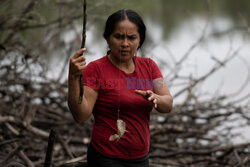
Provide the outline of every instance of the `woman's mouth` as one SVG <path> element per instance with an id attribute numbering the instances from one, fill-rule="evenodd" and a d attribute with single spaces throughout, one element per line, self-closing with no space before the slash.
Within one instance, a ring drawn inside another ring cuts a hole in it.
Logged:
<path id="1" fill-rule="evenodd" d="M 123 54 L 129 54 L 129 50 L 120 50 L 120 53 Z"/>

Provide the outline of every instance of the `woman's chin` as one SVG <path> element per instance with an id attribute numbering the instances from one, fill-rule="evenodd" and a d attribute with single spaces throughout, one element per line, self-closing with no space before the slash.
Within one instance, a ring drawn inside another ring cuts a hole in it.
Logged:
<path id="1" fill-rule="evenodd" d="M 121 60 L 125 60 L 123 61 L 128 60 L 132 59 L 133 55 L 129 54 L 120 54 L 120 55 Z"/>

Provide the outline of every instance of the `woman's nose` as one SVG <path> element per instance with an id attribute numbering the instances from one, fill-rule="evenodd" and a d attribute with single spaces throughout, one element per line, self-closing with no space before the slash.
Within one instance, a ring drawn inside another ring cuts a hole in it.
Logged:
<path id="1" fill-rule="evenodd" d="M 128 47 L 129 46 L 128 41 L 126 38 L 122 41 L 122 47 Z"/>

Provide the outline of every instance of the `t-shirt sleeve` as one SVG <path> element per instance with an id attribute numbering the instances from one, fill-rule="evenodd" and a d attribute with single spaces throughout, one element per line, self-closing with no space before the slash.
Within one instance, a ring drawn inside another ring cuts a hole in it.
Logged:
<path id="1" fill-rule="evenodd" d="M 100 74 L 99 74 L 97 65 L 94 62 L 90 62 L 83 71 L 83 84 L 93 89 L 98 93 L 99 92 L 100 84 L 99 86 L 98 81 L 100 78 Z"/>
<path id="2" fill-rule="evenodd" d="M 151 71 L 152 79 L 163 78 L 162 74 L 158 66 L 153 60 L 149 58 L 150 65 L 151 67 Z"/>

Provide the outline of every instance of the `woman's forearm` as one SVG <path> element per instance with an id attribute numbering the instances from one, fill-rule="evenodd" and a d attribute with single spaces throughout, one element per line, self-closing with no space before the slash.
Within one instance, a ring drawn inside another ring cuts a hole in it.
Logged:
<path id="1" fill-rule="evenodd" d="M 73 78 L 69 77 L 68 80 L 68 105 L 71 112 L 76 122 L 80 123 L 86 120 L 90 117 L 91 113 L 91 112 L 88 106 L 88 103 L 85 97 L 83 95 L 82 103 L 80 104 L 78 104 L 80 88 L 80 78 Z"/>
<path id="2" fill-rule="evenodd" d="M 173 100 L 171 95 L 156 95 L 157 102 L 157 106 L 156 110 L 161 113 L 167 113 L 172 111 L 172 106 Z"/>

